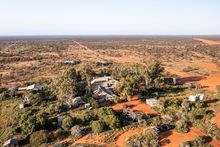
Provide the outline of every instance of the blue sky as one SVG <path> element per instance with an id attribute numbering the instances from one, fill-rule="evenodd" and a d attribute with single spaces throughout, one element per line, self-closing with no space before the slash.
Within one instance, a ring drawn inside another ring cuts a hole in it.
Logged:
<path id="1" fill-rule="evenodd" d="M 198 34 L 196 35 L 205 34 L 220 34 L 220 0 L 0 0 L 0 36 L 9 35 L 109 35 L 120 35 L 118 34 L 127 35 L 127 34 L 134 35 L 185 35 Z"/>

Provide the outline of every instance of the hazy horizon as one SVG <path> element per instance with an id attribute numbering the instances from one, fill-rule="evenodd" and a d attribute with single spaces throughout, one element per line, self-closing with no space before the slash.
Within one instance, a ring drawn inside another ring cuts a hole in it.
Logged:
<path id="1" fill-rule="evenodd" d="M 0 15 L 1 19 L 0 30 L 0 36 L 110 36 L 126 35 L 141 36 L 172 36 L 181 35 L 185 36 L 204 35 L 220 35 L 220 20 L 218 19 L 220 12 L 219 5 L 220 7 L 220 1 L 216 0 L 193 0 L 178 1 L 174 0 L 159 0 L 155 1 L 151 0 L 141 0 L 137 1 L 129 0 L 113 0 L 109 1 L 97 0 L 83 0 L 79 1 L 75 0 L 65 0 L 61 1 L 57 0 L 40 0 L 36 1 L 20 0 L 19 2 L 15 2 L 15 0 L 8 0 L 6 1 L 0 0 Z"/>

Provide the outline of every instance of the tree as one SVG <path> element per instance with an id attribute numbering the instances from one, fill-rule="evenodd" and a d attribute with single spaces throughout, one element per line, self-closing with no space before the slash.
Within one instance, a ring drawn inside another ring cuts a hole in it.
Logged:
<path id="1" fill-rule="evenodd" d="M 85 95 L 87 96 L 85 97 L 90 97 L 91 95 L 91 82 L 92 78 L 95 74 L 95 73 L 92 69 L 92 68 L 88 66 L 86 67 L 85 67 L 80 70 L 80 74 L 81 74 L 83 80 L 86 80 L 87 84 L 85 89 L 86 89 Z"/>
<path id="2" fill-rule="evenodd" d="M 176 123 L 176 128 L 174 129 L 178 132 L 182 133 L 186 133 L 189 132 L 188 124 L 185 120 L 181 119 L 182 120 L 178 120 Z"/>
<path id="3" fill-rule="evenodd" d="M 123 98 L 128 99 L 126 100 L 130 100 L 130 97 L 134 95 L 134 94 L 138 92 L 138 88 L 137 85 L 139 82 L 139 78 L 137 77 L 128 76 L 124 78 L 121 78 L 120 82 L 117 84 L 114 90 Z"/>
<path id="4" fill-rule="evenodd" d="M 24 138 L 26 138 L 30 135 L 35 131 L 36 131 L 37 127 L 37 121 L 35 115 L 33 115 L 29 113 L 26 113 L 22 115 L 20 120 L 19 122 L 19 126 L 21 129 L 21 133 Z"/>
<path id="5" fill-rule="evenodd" d="M 39 130 L 41 131 L 37 131 L 32 134 L 31 134 L 30 138 L 30 142 L 31 146 L 36 147 L 37 147 L 43 144 L 48 143 L 49 137 L 49 135 L 47 131 L 45 130 Z"/>
<path id="6" fill-rule="evenodd" d="M 59 96 L 71 96 L 71 95 L 75 96 L 81 94 L 82 91 L 80 83 L 81 79 L 79 72 L 77 72 L 74 68 L 70 68 L 65 71 L 53 81 L 52 86 L 52 88 L 55 88 L 55 93 Z"/>
<path id="7" fill-rule="evenodd" d="M 65 130 L 69 130 L 73 125 L 73 121 L 71 117 L 69 116 L 67 116 L 63 118 L 62 123 L 62 128 Z"/>
<path id="8" fill-rule="evenodd" d="M 153 130 L 148 128 L 143 131 L 139 133 L 128 138 L 126 142 L 125 141 L 125 146 L 128 147 L 146 147 L 144 146 L 149 147 L 158 147 L 160 146 L 159 142 L 159 138 L 157 132 L 156 132 Z"/>
<path id="9" fill-rule="evenodd" d="M 83 135 L 82 131 L 78 125 L 76 125 L 72 127 L 71 130 L 71 135 L 75 137 L 81 137 Z"/>
<path id="10" fill-rule="evenodd" d="M 38 114 L 40 113 L 34 114 L 34 113 L 30 111 L 31 112 L 27 112 L 22 115 L 19 121 L 19 126 L 21 129 L 21 133 L 24 138 L 28 137 L 30 135 L 37 130 L 42 129 L 44 129 L 48 120 L 47 121 L 47 116 L 44 114 Z"/>
<path id="11" fill-rule="evenodd" d="M 91 127 L 93 132 L 96 133 L 101 133 L 104 129 L 105 125 L 102 121 L 98 120 L 99 121 L 92 121 L 90 125 Z"/>
<path id="12" fill-rule="evenodd" d="M 161 65 L 161 63 L 157 60 L 150 60 L 147 66 L 147 68 L 144 73 L 145 81 L 146 81 L 146 85 L 156 84 L 157 83 L 161 80 L 162 74 L 164 70 L 164 69 Z"/>
<path id="13" fill-rule="evenodd" d="M 44 113 L 38 113 L 36 116 L 36 120 L 38 124 L 38 125 L 40 128 L 41 129 L 45 129 L 46 126 L 48 122 L 48 116 Z"/>

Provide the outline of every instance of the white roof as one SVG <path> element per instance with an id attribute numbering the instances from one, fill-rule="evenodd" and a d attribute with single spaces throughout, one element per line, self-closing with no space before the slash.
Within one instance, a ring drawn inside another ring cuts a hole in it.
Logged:
<path id="1" fill-rule="evenodd" d="M 37 84 L 33 84 L 31 85 L 30 85 L 26 87 L 19 87 L 18 90 L 39 90 L 43 88 L 41 85 Z"/>

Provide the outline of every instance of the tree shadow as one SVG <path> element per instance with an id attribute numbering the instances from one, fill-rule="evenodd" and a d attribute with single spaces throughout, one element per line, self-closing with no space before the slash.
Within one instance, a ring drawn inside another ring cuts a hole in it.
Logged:
<path id="1" fill-rule="evenodd" d="M 212 137 L 208 136 L 203 136 L 203 137 L 207 142 L 208 143 L 209 143 L 213 140 Z"/>
<path id="2" fill-rule="evenodd" d="M 212 99 L 210 100 L 206 100 L 205 102 L 206 104 L 215 103 L 219 101 L 218 99 Z"/>
<path id="3" fill-rule="evenodd" d="M 159 133 L 160 145 L 163 146 L 164 146 L 170 143 L 170 140 L 166 138 L 168 138 L 171 134 L 172 136 L 172 131 L 169 130 L 169 131 Z"/>
<path id="4" fill-rule="evenodd" d="M 206 77 L 198 76 L 192 76 L 188 77 L 180 78 L 178 80 L 178 83 L 183 84 L 190 82 L 196 82 L 202 80 L 202 79 L 206 79 Z"/>

